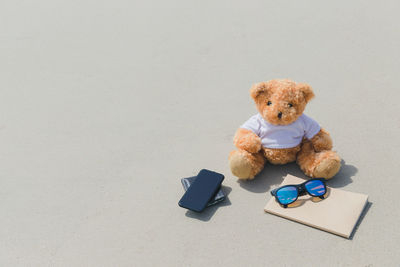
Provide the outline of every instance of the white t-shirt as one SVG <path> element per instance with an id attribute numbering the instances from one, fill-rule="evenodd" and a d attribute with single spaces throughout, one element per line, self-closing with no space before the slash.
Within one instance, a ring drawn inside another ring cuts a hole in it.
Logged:
<path id="1" fill-rule="evenodd" d="M 288 125 L 275 125 L 271 124 L 264 120 L 260 114 L 258 114 L 253 116 L 243 124 L 240 128 L 242 128 L 250 130 L 260 137 L 262 142 L 263 147 L 270 148 L 290 148 L 295 147 L 301 143 L 304 136 L 308 139 L 310 139 L 316 135 L 320 130 L 320 126 L 316 121 L 304 114 L 303 114 L 294 122 Z"/>

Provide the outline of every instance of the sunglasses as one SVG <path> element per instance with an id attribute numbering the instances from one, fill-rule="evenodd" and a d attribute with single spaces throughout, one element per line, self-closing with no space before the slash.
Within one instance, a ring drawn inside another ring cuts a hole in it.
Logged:
<path id="1" fill-rule="evenodd" d="M 323 200 L 325 195 L 327 191 L 325 181 L 325 179 L 321 178 L 317 178 L 315 179 L 311 179 L 301 184 L 295 185 L 286 185 L 275 189 L 271 191 L 271 195 L 275 197 L 279 204 L 280 204 L 285 208 L 287 208 L 289 204 L 293 203 L 297 200 L 299 196 L 302 196 L 308 194 L 314 197 L 318 197 Z"/>

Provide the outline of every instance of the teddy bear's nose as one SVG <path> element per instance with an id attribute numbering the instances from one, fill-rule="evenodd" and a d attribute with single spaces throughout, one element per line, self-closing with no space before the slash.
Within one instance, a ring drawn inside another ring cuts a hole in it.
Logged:
<path id="1" fill-rule="evenodd" d="M 279 120 L 282 116 L 282 112 L 279 112 L 278 115 Z"/>

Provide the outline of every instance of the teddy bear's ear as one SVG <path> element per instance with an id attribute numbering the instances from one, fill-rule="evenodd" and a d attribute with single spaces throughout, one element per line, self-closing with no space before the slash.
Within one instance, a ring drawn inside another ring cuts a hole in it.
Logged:
<path id="1" fill-rule="evenodd" d="M 305 83 L 299 83 L 295 86 L 303 93 L 305 99 L 307 103 L 315 96 L 311 87 L 311 86 Z"/>
<path id="2" fill-rule="evenodd" d="M 255 100 L 261 93 L 266 92 L 267 92 L 268 88 L 268 84 L 264 82 L 260 82 L 255 84 L 251 87 L 250 92 L 251 97 Z"/>

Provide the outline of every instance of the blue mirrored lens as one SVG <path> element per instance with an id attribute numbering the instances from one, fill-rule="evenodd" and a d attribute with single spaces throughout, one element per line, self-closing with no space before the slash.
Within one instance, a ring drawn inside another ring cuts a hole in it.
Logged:
<path id="1" fill-rule="evenodd" d="M 321 196 L 325 194 L 326 192 L 326 190 L 323 182 L 319 180 L 314 180 L 306 183 L 305 186 L 306 189 L 311 195 L 316 196 Z"/>
<path id="2" fill-rule="evenodd" d="M 298 195 L 297 190 L 295 187 L 290 186 L 279 189 L 276 193 L 276 196 L 281 204 L 289 204 L 295 201 Z"/>

